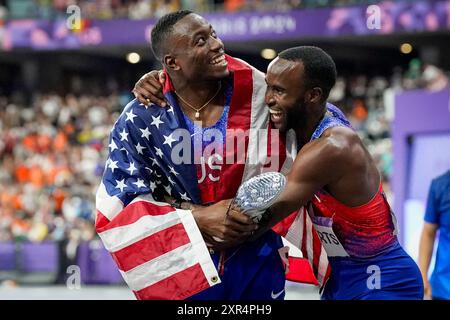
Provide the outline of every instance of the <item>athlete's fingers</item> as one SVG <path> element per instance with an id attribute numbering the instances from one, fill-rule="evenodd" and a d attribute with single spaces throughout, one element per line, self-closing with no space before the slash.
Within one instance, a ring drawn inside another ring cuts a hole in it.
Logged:
<path id="1" fill-rule="evenodd" d="M 148 84 L 158 89 L 161 93 L 162 95 L 163 88 L 166 78 L 165 74 L 161 71 L 152 71 L 139 80 L 139 81 L 143 80 L 144 84 Z"/>
<path id="2" fill-rule="evenodd" d="M 202 235 L 206 243 L 207 243 L 214 246 L 215 244 L 216 246 L 220 243 L 213 238 L 213 237 L 208 234 L 204 233 L 202 233 Z"/>
<path id="3" fill-rule="evenodd" d="M 135 95 L 141 95 L 145 97 L 147 97 L 151 95 L 151 91 L 147 90 L 147 89 L 144 85 L 140 84 L 139 83 L 138 85 L 139 81 L 133 89 L 132 91 Z"/>
<path id="4" fill-rule="evenodd" d="M 146 98 L 146 97 L 139 93 L 133 91 L 133 93 L 140 103 L 144 105 L 148 105 L 150 104 L 150 100 Z"/>
<path id="5" fill-rule="evenodd" d="M 258 225 L 252 221 L 252 224 L 242 224 L 238 222 L 228 218 L 225 224 L 229 229 L 237 232 L 245 236 L 251 235 L 251 233 L 258 229 Z"/>
<path id="6" fill-rule="evenodd" d="M 253 225 L 255 224 L 253 220 L 247 215 L 241 212 L 236 210 L 233 208 L 231 208 L 228 213 L 228 218 L 242 224 L 249 225 Z"/>
<path id="7" fill-rule="evenodd" d="M 142 95 L 146 98 L 147 106 L 151 103 L 153 103 L 161 106 L 165 106 L 166 104 L 165 98 L 163 94 L 162 93 L 161 88 L 157 87 L 156 87 L 152 84 L 147 83 L 143 83 L 133 90 Z"/>
<path id="8" fill-rule="evenodd" d="M 226 241 L 231 241 L 241 237 L 242 235 L 242 233 L 233 229 L 230 228 L 226 228 L 223 232 L 222 236 L 221 238 Z"/>
<path id="9" fill-rule="evenodd" d="M 163 86 L 166 80 L 166 76 L 164 72 L 161 70 L 158 75 L 159 83 Z"/>
<path id="10" fill-rule="evenodd" d="M 152 71 L 146 74 L 142 77 L 139 80 L 139 82 L 149 83 L 155 86 L 161 86 L 162 88 L 162 85 L 160 81 L 160 75 L 161 71 L 159 70 L 152 70 Z"/>
<path id="11" fill-rule="evenodd" d="M 228 249 L 237 245 L 244 242 L 244 239 L 242 238 L 238 240 L 221 241 L 217 241 L 212 237 L 208 235 L 203 235 L 204 241 L 208 244 L 208 248 L 215 251 L 222 251 Z"/>
<path id="12" fill-rule="evenodd" d="M 150 100 L 145 102 L 147 104 L 154 103 L 162 106 L 166 106 L 165 98 L 162 91 L 163 87 L 159 79 L 159 71 L 152 71 L 146 74 L 137 81 L 132 91 L 135 95 L 139 94 Z"/>
<path id="13" fill-rule="evenodd" d="M 207 239 L 209 243 L 217 245 L 220 244 L 229 243 L 227 242 L 235 241 L 241 237 L 240 233 L 231 229 L 224 227 L 215 231 L 210 234 L 204 233 L 202 233 L 204 238 Z"/>
<path id="14" fill-rule="evenodd" d="M 152 98 L 154 97 L 156 101 L 153 103 L 157 103 L 157 104 L 162 106 L 163 103 L 165 107 L 166 102 L 165 97 L 162 91 L 162 88 L 160 87 L 156 87 L 152 85 L 148 84 L 146 84 L 145 87 L 146 90 L 151 93 L 151 95 L 146 97 L 150 98 L 153 102 Z"/>

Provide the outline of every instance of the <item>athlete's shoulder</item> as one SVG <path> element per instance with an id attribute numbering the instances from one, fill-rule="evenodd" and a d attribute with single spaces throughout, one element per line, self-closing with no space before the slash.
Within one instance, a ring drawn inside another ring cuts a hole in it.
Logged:
<path id="1" fill-rule="evenodd" d="M 337 146 L 344 147 L 355 142 L 359 138 L 356 132 L 352 129 L 347 127 L 341 126 L 334 126 L 325 130 L 321 136 L 318 140 L 322 140 L 328 143 L 336 143 Z"/>
<path id="2" fill-rule="evenodd" d="M 344 160 L 351 159 L 357 155 L 362 149 L 362 142 L 357 133 L 352 129 L 347 127 L 341 126 L 337 126 L 326 129 L 320 138 L 316 140 L 321 147 L 323 152 L 329 156 L 336 159 L 340 159 Z"/>

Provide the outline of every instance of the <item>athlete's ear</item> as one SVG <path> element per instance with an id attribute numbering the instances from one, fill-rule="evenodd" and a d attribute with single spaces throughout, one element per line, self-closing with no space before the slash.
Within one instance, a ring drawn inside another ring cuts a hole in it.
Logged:
<path id="1" fill-rule="evenodd" d="M 323 91 L 322 88 L 318 87 L 314 87 L 308 91 L 308 99 L 310 103 L 312 103 L 317 104 L 322 102 L 323 95 Z"/>
<path id="2" fill-rule="evenodd" d="M 177 60 L 174 56 L 168 54 L 164 56 L 163 61 L 165 65 L 168 69 L 177 70 L 181 69 L 180 68 L 180 67 Z"/>

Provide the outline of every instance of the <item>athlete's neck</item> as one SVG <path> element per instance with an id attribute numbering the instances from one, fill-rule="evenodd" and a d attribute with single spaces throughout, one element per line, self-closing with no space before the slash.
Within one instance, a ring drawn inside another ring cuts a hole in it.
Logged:
<path id="1" fill-rule="evenodd" d="M 214 81 L 196 82 L 190 81 L 186 79 L 178 79 L 176 77 L 172 79 L 172 82 L 177 94 L 194 106 L 200 107 L 214 95 L 217 91 L 220 85 L 220 80 Z M 214 101 L 211 102 L 214 103 Z"/>
<path id="2" fill-rule="evenodd" d="M 298 127 L 295 129 L 298 143 L 301 147 L 302 146 L 309 142 L 314 132 L 321 122 L 325 115 L 327 110 L 326 108 L 326 104 L 323 104 L 321 107 L 308 109 L 314 111 L 307 115 L 305 121 Z"/>

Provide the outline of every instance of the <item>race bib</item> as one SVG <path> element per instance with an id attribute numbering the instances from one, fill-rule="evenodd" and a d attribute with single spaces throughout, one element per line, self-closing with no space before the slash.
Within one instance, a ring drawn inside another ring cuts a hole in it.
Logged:
<path id="1" fill-rule="evenodd" d="M 312 219 L 315 227 L 320 240 L 326 252 L 329 257 L 345 257 L 349 256 L 332 229 L 332 219 L 324 217 L 315 217 Z"/>

